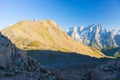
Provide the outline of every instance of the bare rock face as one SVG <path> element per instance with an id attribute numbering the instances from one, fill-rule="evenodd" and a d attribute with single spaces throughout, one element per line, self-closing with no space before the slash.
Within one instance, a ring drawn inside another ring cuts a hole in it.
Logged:
<path id="1" fill-rule="evenodd" d="M 77 26 L 68 29 L 67 34 L 74 38 L 76 40 L 83 43 L 84 44 L 98 49 L 102 49 L 110 47 L 120 47 L 120 41 L 119 43 L 120 39 L 120 36 L 118 28 L 117 30 L 109 30 L 105 29 L 103 25 L 99 23 L 96 24 L 94 24 L 84 27 L 85 26 L 75 27 Z"/>
<path id="2" fill-rule="evenodd" d="M 108 63 L 102 65 L 97 67 L 97 68 L 93 70 L 88 74 L 87 79 L 88 80 L 120 80 L 120 60 L 112 60 L 108 61 Z"/>
<path id="3" fill-rule="evenodd" d="M 25 51 L 23 51 L 15 47 L 15 45 L 11 43 L 11 41 L 5 37 L 0 33 L 0 80 L 17 80 L 15 79 L 22 80 L 62 80 L 58 74 L 54 71 L 45 69 L 45 67 L 41 65 L 34 60 L 27 56 Z"/>
<path id="4" fill-rule="evenodd" d="M 14 50 L 12 50 L 14 46 L 14 45 L 11 44 L 9 40 L 2 35 L 0 33 L 0 65 L 1 63 L 0 67 L 7 67 L 7 65 L 11 64 L 12 60 L 12 54 Z"/>

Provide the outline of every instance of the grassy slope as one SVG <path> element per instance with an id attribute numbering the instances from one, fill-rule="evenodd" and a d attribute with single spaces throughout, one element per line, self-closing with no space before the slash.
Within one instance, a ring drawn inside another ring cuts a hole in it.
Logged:
<path id="1" fill-rule="evenodd" d="M 31 50 L 31 49 L 38 50 L 53 50 L 57 51 L 58 50 L 66 52 L 74 52 L 86 55 L 97 57 L 102 57 L 104 56 L 101 52 L 97 50 L 86 46 L 80 43 L 79 43 L 70 37 L 66 34 L 59 28 L 57 24 L 50 20 L 46 20 L 44 21 L 26 21 L 18 22 L 18 23 L 8 27 L 7 28 L 2 30 L 2 33 L 9 38 L 12 42 L 16 44 L 17 46 L 18 47 L 22 49 L 26 49 Z"/>

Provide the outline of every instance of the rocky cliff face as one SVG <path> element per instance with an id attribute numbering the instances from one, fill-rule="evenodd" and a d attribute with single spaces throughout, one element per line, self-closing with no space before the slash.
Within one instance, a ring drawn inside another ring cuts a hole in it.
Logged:
<path id="1" fill-rule="evenodd" d="M 22 80 L 31 80 L 29 79 L 38 80 L 61 80 L 57 74 L 56 73 L 56 72 L 50 70 L 46 70 L 42 65 L 38 63 L 34 60 L 27 56 L 25 51 L 23 51 L 15 47 L 15 45 L 11 43 L 11 41 L 5 37 L 0 33 L 0 80 L 17 80 L 15 79 L 19 80 L 17 79 Z"/>
<path id="2" fill-rule="evenodd" d="M 83 43 L 83 44 L 96 48 L 101 49 L 111 47 L 120 47 L 120 37 L 119 30 L 110 30 L 112 31 L 105 29 L 103 25 L 98 23 L 99 24 L 95 24 L 85 27 L 82 26 L 78 27 L 69 28 L 67 32 L 67 34 L 74 38 L 76 40 Z"/>

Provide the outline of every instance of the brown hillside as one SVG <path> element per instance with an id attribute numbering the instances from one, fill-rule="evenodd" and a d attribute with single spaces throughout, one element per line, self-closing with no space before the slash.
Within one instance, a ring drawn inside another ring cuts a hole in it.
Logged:
<path id="1" fill-rule="evenodd" d="M 26 49 L 31 50 L 31 49 L 38 50 L 58 50 L 68 52 L 74 52 L 86 55 L 97 57 L 104 57 L 104 55 L 99 51 L 95 49 L 93 49 L 84 45 L 81 43 L 79 43 L 62 31 L 56 23 L 50 20 L 46 20 L 42 21 L 22 21 L 17 23 L 2 30 L 2 33 L 6 36 L 15 44 L 16 44 L 16 46 L 22 49 Z"/>

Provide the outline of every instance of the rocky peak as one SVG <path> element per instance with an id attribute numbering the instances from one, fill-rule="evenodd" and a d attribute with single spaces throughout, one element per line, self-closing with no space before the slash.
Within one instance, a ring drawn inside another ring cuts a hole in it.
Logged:
<path id="1" fill-rule="evenodd" d="M 74 33 L 77 33 L 77 29 L 78 30 L 76 25 L 75 27 L 74 25 L 73 29 Z"/>
<path id="2" fill-rule="evenodd" d="M 85 26 L 80 26 L 80 31 L 83 31 L 84 27 Z"/>
<path id="3" fill-rule="evenodd" d="M 81 28 L 79 27 L 74 28 L 77 30 L 72 30 L 72 28 L 69 29 L 71 30 L 68 30 L 67 34 L 71 36 L 76 40 L 83 43 L 84 44 L 89 46 L 92 47 L 100 49 L 108 47 L 118 47 L 120 44 L 120 39 L 119 34 L 120 36 L 120 30 L 116 30 L 116 29 L 111 31 L 106 29 L 105 29 L 103 25 L 99 23 L 95 23 L 97 24 L 93 24 L 83 28 L 82 30 L 78 28 Z"/>
<path id="4" fill-rule="evenodd" d="M 98 31 L 103 31 L 104 29 L 103 25 L 99 23 L 95 24 L 93 24 L 87 27 L 90 31 L 90 32 L 95 31 L 100 32 Z"/>

